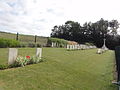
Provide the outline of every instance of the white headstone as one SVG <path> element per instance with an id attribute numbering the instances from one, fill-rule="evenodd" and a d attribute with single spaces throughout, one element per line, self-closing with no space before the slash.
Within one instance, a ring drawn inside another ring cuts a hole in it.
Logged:
<path id="1" fill-rule="evenodd" d="M 14 64 L 14 63 L 16 59 L 18 54 L 18 50 L 15 48 L 9 48 L 9 52 L 8 61 L 8 65 Z"/>
<path id="2" fill-rule="evenodd" d="M 56 43 L 56 47 L 59 47 L 59 45 L 60 44 Z"/>
<path id="3" fill-rule="evenodd" d="M 42 57 L 42 48 L 37 48 L 36 51 L 36 56 L 40 58 Z"/>
<path id="4" fill-rule="evenodd" d="M 57 47 L 57 43 L 54 43 L 54 47 Z"/>
<path id="5" fill-rule="evenodd" d="M 72 49 L 74 50 L 75 49 L 75 45 L 72 45 Z"/>
<path id="6" fill-rule="evenodd" d="M 83 51 L 85 49 L 85 45 L 83 45 Z"/>
<path id="7" fill-rule="evenodd" d="M 54 47 L 54 43 L 52 41 L 52 47 Z"/>
<path id="8" fill-rule="evenodd" d="M 78 51 L 80 48 L 79 43 L 77 46 Z"/>
<path id="9" fill-rule="evenodd" d="M 80 51 L 82 48 L 80 44 L 79 47 Z"/>
<path id="10" fill-rule="evenodd" d="M 74 49 L 77 49 L 77 45 L 74 45 Z"/>
<path id="11" fill-rule="evenodd" d="M 72 45 L 70 45 L 70 50 L 72 50 Z"/>
<path id="12" fill-rule="evenodd" d="M 90 46 L 87 46 L 87 49 L 90 49 Z"/>
<path id="13" fill-rule="evenodd" d="M 82 47 L 83 46 L 79 45 L 79 49 L 82 49 Z"/>
<path id="14" fill-rule="evenodd" d="M 67 45 L 67 50 L 69 50 L 69 46 L 71 45 Z"/>
<path id="15" fill-rule="evenodd" d="M 95 45 L 94 48 L 97 48 Z"/>
<path id="16" fill-rule="evenodd" d="M 56 47 L 56 43 L 53 43 L 53 47 Z"/>
<path id="17" fill-rule="evenodd" d="M 102 52 L 103 54 L 102 49 L 98 49 L 97 52 L 98 54 L 102 54 Z"/>
<path id="18" fill-rule="evenodd" d="M 94 47 L 90 46 L 89 48 L 92 49 Z"/>
<path id="19" fill-rule="evenodd" d="M 80 43 L 79 45 L 79 51 L 81 48 Z"/>
<path id="20" fill-rule="evenodd" d="M 90 46 L 87 46 L 87 49 L 90 49 Z"/>
<path id="21" fill-rule="evenodd" d="M 85 49 L 88 49 L 88 46 L 85 46 Z"/>

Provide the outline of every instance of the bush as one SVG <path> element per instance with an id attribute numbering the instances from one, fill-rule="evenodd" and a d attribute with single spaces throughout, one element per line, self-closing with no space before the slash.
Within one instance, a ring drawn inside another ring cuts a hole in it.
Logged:
<path id="1" fill-rule="evenodd" d="M 27 47 L 27 43 L 21 42 L 20 43 L 19 47 Z"/>
<path id="2" fill-rule="evenodd" d="M 86 41 L 85 45 L 90 46 L 94 46 L 94 44 L 92 43 L 87 43 Z"/>
<path id="3" fill-rule="evenodd" d="M 37 47 L 42 47 L 42 45 L 38 43 L 37 42 Z"/>
<path id="4" fill-rule="evenodd" d="M 20 67 L 21 65 L 15 62 L 15 63 L 8 66 L 8 68 Z"/>
<path id="5" fill-rule="evenodd" d="M 31 64 L 35 64 L 41 62 L 43 60 L 41 58 L 35 56 L 31 57 L 31 58 L 29 63 Z"/>
<path id="6" fill-rule="evenodd" d="M 26 57 L 28 56 L 24 57 L 18 56 L 14 64 L 16 66 L 22 66 L 23 67 L 29 63 L 30 60 L 31 59 Z"/>
<path id="7" fill-rule="evenodd" d="M 55 38 L 49 38 L 48 41 L 48 46 L 49 46 L 53 43 L 51 42 L 56 43 L 60 46 L 57 47 L 63 47 L 68 43 L 67 40 Z"/>
<path id="8" fill-rule="evenodd" d="M 35 64 L 41 62 L 43 60 L 40 58 L 35 56 L 29 57 L 31 56 L 26 56 L 24 57 L 18 56 L 14 64 L 9 67 L 17 67 L 22 66 L 23 67 L 29 64 Z"/>
<path id="9" fill-rule="evenodd" d="M 35 56 L 29 57 L 31 56 L 26 56 L 24 57 L 18 56 L 17 59 L 16 59 L 14 64 L 9 65 L 5 64 L 7 65 L 0 65 L 0 70 L 3 70 L 9 68 L 19 67 L 23 67 L 29 64 L 36 64 L 43 61 L 41 58 Z"/>
<path id="10" fill-rule="evenodd" d="M 6 65 L 0 65 L 0 70 L 3 70 L 8 68 L 10 66 Z"/>
<path id="11" fill-rule="evenodd" d="M 36 46 L 36 44 L 34 43 L 28 43 L 28 47 L 32 47 L 32 48 Z"/>
<path id="12" fill-rule="evenodd" d="M 19 41 L 14 40 L 10 39 L 0 38 L 0 48 L 13 47 L 18 47 L 20 45 Z"/>

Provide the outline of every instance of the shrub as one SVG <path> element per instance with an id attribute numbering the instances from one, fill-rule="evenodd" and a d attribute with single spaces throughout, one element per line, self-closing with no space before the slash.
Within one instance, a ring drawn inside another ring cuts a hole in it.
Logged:
<path id="1" fill-rule="evenodd" d="M 35 64 L 41 62 L 43 60 L 41 58 L 34 56 L 32 58 L 31 56 L 30 63 L 31 64 Z"/>
<path id="2" fill-rule="evenodd" d="M 19 41 L 14 40 L 10 39 L 0 38 L 0 48 L 13 47 L 18 47 L 20 45 Z"/>
<path id="3" fill-rule="evenodd" d="M 22 66 L 23 67 L 29 64 L 35 64 L 41 62 L 43 60 L 40 58 L 35 56 L 29 57 L 31 56 L 26 56 L 24 57 L 18 56 L 14 64 L 9 67 L 17 67 Z"/>
<path id="4" fill-rule="evenodd" d="M 41 47 L 43 46 L 39 43 L 33 43 L 35 42 L 31 43 L 33 42 L 29 43 L 31 42 L 28 43 L 24 42 L 20 42 L 19 48 L 20 47 L 33 47 L 31 48 L 36 47 Z"/>
<path id="5" fill-rule="evenodd" d="M 18 56 L 15 62 L 15 65 L 18 66 L 22 66 L 23 67 L 29 63 L 30 59 L 31 58 L 26 57 L 28 56 L 24 57 Z"/>
<path id="6" fill-rule="evenodd" d="M 86 41 L 85 45 L 90 46 L 94 46 L 94 44 L 92 43 L 87 43 Z"/>
<path id="7" fill-rule="evenodd" d="M 8 66 L 8 68 L 20 67 L 21 65 L 15 62 L 15 63 Z"/>
<path id="8" fill-rule="evenodd" d="M 3 70 L 8 68 L 8 65 L 0 65 L 0 70 Z"/>
<path id="9" fill-rule="evenodd" d="M 23 67 L 29 64 L 36 64 L 43 61 L 41 58 L 35 56 L 29 57 L 31 56 L 26 56 L 24 57 L 18 56 L 17 59 L 16 59 L 14 64 L 9 65 L 5 64 L 7 65 L 0 65 L 0 70 L 3 70 L 9 68 L 19 67 Z"/>
<path id="10" fill-rule="evenodd" d="M 42 45 L 38 43 L 37 42 L 37 47 L 42 47 Z"/>
<path id="11" fill-rule="evenodd" d="M 32 48 L 36 46 L 36 44 L 34 43 L 28 43 L 28 47 L 32 47 Z"/>
<path id="12" fill-rule="evenodd" d="M 52 42 L 55 43 L 59 44 L 59 47 L 63 47 L 67 44 L 67 40 L 55 38 L 49 38 L 48 41 L 48 46 L 50 46 Z"/>
<path id="13" fill-rule="evenodd" d="M 28 46 L 27 43 L 23 42 L 20 42 L 19 48 L 20 47 L 27 47 Z"/>

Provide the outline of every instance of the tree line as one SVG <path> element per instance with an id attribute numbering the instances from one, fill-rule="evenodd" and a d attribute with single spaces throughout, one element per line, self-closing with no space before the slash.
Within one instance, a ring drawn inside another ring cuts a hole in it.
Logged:
<path id="1" fill-rule="evenodd" d="M 116 45 L 117 46 L 120 45 L 120 35 L 118 35 L 118 31 L 117 31 L 119 27 L 119 22 L 116 20 L 110 20 L 112 21 L 104 20 L 102 17 L 100 20 L 93 23 L 91 22 L 86 22 L 82 25 L 81 26 L 79 22 L 71 21 L 66 21 L 64 25 L 55 25 L 52 30 L 51 37 L 59 38 L 72 41 L 75 41 L 81 44 L 83 44 L 87 42 L 88 43 L 92 43 L 98 47 L 98 48 L 102 47 L 104 42 L 103 40 L 106 39 L 106 46 L 110 49 L 114 49 Z"/>

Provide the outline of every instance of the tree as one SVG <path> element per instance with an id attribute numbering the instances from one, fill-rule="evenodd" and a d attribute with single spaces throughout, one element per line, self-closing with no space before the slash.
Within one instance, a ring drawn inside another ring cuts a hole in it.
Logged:
<path id="1" fill-rule="evenodd" d="M 94 23 L 89 23 L 87 27 L 89 26 L 88 30 L 89 34 L 89 38 L 88 36 L 89 40 L 89 43 L 91 41 L 92 43 L 92 40 L 94 44 L 98 47 L 102 47 L 103 45 L 103 39 L 106 38 L 107 35 L 109 31 L 108 30 L 108 21 L 103 19 L 102 17 L 100 20 Z"/>
<path id="2" fill-rule="evenodd" d="M 52 30 L 51 37 L 61 38 L 64 39 L 72 41 L 75 41 L 79 43 L 86 43 L 86 42 L 95 44 L 98 47 L 102 47 L 104 42 L 104 39 L 110 39 L 105 41 L 111 41 L 109 40 L 116 41 L 114 42 L 118 44 L 114 44 L 117 45 L 119 44 L 117 42 L 120 41 L 118 37 L 119 37 L 120 37 L 120 36 L 119 36 L 118 35 L 116 40 L 117 30 L 119 28 L 119 24 L 117 20 L 113 20 L 109 22 L 108 20 L 104 20 L 102 17 L 100 20 L 94 23 L 90 22 L 89 23 L 85 22 L 82 27 L 80 24 L 80 23 L 72 21 L 68 21 L 64 23 L 66 24 L 58 26 L 54 26 Z M 109 45 L 111 48 L 112 46 L 111 44 L 111 46 Z"/>
<path id="3" fill-rule="evenodd" d="M 120 36 L 118 35 L 112 36 L 114 35 L 107 35 L 106 40 L 106 45 L 109 49 L 114 50 L 116 46 L 119 46 L 120 44 Z"/>
<path id="4" fill-rule="evenodd" d="M 53 37 L 57 37 L 59 33 L 58 30 L 58 26 L 57 25 L 53 27 L 51 35 Z"/>
<path id="5" fill-rule="evenodd" d="M 110 34 L 114 36 L 117 35 L 117 29 L 119 28 L 119 24 L 117 20 L 113 20 L 109 22 L 110 32 Z"/>
<path id="6" fill-rule="evenodd" d="M 52 30 L 51 37 L 63 38 L 63 39 L 77 41 L 78 43 L 79 39 L 80 25 L 78 22 L 71 21 L 67 21 L 66 23 L 65 21 L 65 25 L 59 26 L 54 26 L 54 28 Z"/>

